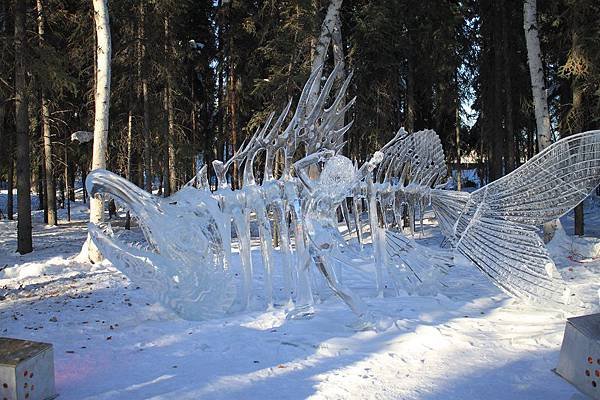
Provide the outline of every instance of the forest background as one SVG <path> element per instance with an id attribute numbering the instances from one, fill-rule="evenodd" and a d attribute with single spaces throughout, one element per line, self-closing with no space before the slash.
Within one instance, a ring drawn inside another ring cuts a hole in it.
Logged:
<path id="1" fill-rule="evenodd" d="M 226 159 L 264 122 L 271 111 L 280 112 L 291 97 L 296 100 L 317 59 L 324 61 L 324 77 L 338 64 L 342 64 L 338 86 L 349 72 L 354 74 L 348 92 L 357 101 L 345 118 L 355 122 L 346 139 L 345 155 L 361 164 L 403 127 L 409 132 L 433 128 L 442 140 L 450 173 L 454 173 L 459 189 L 474 185 L 473 179 L 460 179 L 459 170 L 475 170 L 478 182 L 490 182 L 514 170 L 544 148 L 544 137 L 554 140 L 599 126 L 600 102 L 600 4 L 595 0 L 551 0 L 542 2 L 511 0 L 420 1 L 410 0 L 371 1 L 357 0 L 277 0 L 255 1 L 229 0 L 110 0 L 109 10 L 112 51 L 112 72 L 107 167 L 143 187 L 166 196 L 191 179 L 200 165 Z M 92 144 L 71 141 L 74 131 L 93 131 L 96 64 L 96 38 L 92 0 L 1 0 L 0 9 L 0 182 L 11 192 L 19 180 L 23 191 L 37 191 L 48 224 L 57 224 L 56 207 L 66 207 L 91 167 Z M 531 71 L 542 80 L 549 121 L 547 132 L 542 132 L 536 120 L 526 34 L 535 34 L 541 42 L 541 67 Z M 584 234 L 583 212 L 576 210 L 576 234 Z M 4 212 L 11 220 L 16 210 L 10 195 Z M 535 25 L 524 21 L 524 14 L 533 3 Z M 230 177 L 233 188 L 240 186 L 239 172 L 234 168 Z M 18 229 L 32 228 L 20 223 Z"/>

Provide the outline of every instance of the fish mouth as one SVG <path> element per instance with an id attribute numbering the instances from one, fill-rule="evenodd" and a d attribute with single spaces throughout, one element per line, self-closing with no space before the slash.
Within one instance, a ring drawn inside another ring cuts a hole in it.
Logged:
<path id="1" fill-rule="evenodd" d="M 138 281 L 139 278 L 153 276 L 165 273 L 157 265 L 159 254 L 148 245 L 144 245 L 140 243 L 127 242 L 122 240 L 113 232 L 110 224 L 100 224 L 88 223 L 88 232 L 93 243 L 103 255 L 108 260 L 133 281 Z M 138 271 L 130 271 L 130 269 L 134 263 Z M 146 282 L 137 282 L 145 285 Z"/>
<path id="2" fill-rule="evenodd" d="M 87 176 L 86 187 L 90 196 L 107 195 L 117 200 L 130 214 L 134 230 L 121 229 L 115 232 L 110 221 L 89 224 L 88 229 L 91 239 L 103 256 L 138 286 L 150 293 L 156 299 L 185 319 L 192 320 L 201 320 L 221 317 L 228 312 L 235 298 L 236 288 L 231 275 L 223 266 L 219 237 L 221 233 L 215 229 L 204 228 L 206 224 L 214 228 L 218 216 L 212 215 L 217 211 L 209 205 L 203 210 L 203 197 L 193 197 L 199 199 L 196 203 L 181 201 L 176 195 L 166 200 L 154 196 L 121 177 L 106 170 L 94 170 Z M 183 199 L 193 191 L 192 195 L 202 196 L 198 190 L 189 188 L 182 191 Z"/>
<path id="3" fill-rule="evenodd" d="M 136 221 L 143 234 L 143 238 L 137 238 L 137 241 L 130 243 L 120 243 L 121 247 L 125 246 L 138 249 L 137 250 L 156 253 L 160 252 L 157 244 L 153 237 L 152 233 L 148 226 L 149 220 L 149 214 L 162 212 L 159 201 L 152 195 L 126 179 L 109 171 L 101 169 L 90 171 L 86 179 L 86 188 L 90 196 L 102 195 L 106 195 L 117 200 L 122 207 L 130 213 L 131 220 Z M 98 231 L 116 241 L 124 235 L 115 235 L 110 224 L 103 221 L 96 224 Z"/>
<path id="4" fill-rule="evenodd" d="M 126 207 L 139 216 L 145 208 L 149 207 L 156 211 L 161 211 L 159 203 L 156 198 L 152 195 L 126 179 L 109 171 L 101 169 L 97 169 L 90 172 L 86 179 L 86 188 L 91 197 L 100 194 L 107 194 L 121 201 Z"/>

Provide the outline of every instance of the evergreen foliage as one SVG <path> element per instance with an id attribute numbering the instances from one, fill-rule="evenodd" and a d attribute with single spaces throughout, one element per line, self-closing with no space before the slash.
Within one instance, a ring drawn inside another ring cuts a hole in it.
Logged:
<path id="1" fill-rule="evenodd" d="M 280 111 L 288 99 L 296 97 L 311 68 L 314 49 L 329 2 L 325 0 L 180 0 L 109 0 L 113 46 L 108 168 L 124 175 L 144 188 L 151 184 L 166 195 L 192 178 L 200 164 L 229 157 L 272 111 Z M 394 0 L 386 1 L 345 0 L 341 9 L 340 25 L 346 73 L 354 73 L 349 95 L 358 97 L 348 119 L 356 121 L 347 138 L 346 155 L 363 162 L 403 125 L 409 132 L 431 127 L 440 134 L 449 166 L 456 167 L 459 156 L 466 156 L 487 182 L 499 178 L 537 153 L 536 132 L 524 34 L 522 0 L 491 0 L 441 1 Z M 36 30 L 37 8 L 34 0 L 11 0 L 0 4 L 0 180 L 6 183 L 15 172 L 13 150 L 16 136 L 14 27 L 17 5 L 26 4 L 25 62 L 32 179 L 34 192 L 44 178 L 40 96 L 44 95 L 49 105 L 54 172 L 60 207 L 72 193 L 60 194 L 86 176 L 91 164 L 91 145 L 71 143 L 70 133 L 93 129 L 94 57 L 94 33 L 92 5 L 90 0 L 43 0 L 45 33 L 40 39 Z M 598 126 L 600 118 L 600 6 L 596 0 L 552 0 L 538 3 L 538 21 L 554 139 Z M 331 71 L 335 60 L 330 47 L 325 72 Z"/>

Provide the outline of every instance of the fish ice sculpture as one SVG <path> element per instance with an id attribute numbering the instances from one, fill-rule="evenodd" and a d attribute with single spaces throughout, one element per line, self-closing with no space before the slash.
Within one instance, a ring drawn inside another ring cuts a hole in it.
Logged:
<path id="1" fill-rule="evenodd" d="M 414 220 L 416 210 L 431 206 L 441 229 L 455 252 L 465 256 L 496 285 L 514 297 L 554 306 L 567 303 L 568 291 L 537 232 L 539 225 L 565 214 L 588 195 L 600 183 L 600 131 L 590 131 L 562 139 L 508 175 L 470 194 L 443 189 L 447 169 L 439 136 L 432 130 L 411 133 L 402 130 L 359 168 L 340 153 L 351 124 L 339 125 L 354 100 L 343 102 L 351 75 L 327 103 L 338 71 L 336 67 L 321 88 L 315 73 L 309 78 L 290 118 L 291 100 L 276 120 L 273 115 L 228 161 L 212 163 L 219 183 L 213 193 L 208 186 L 206 165 L 191 182 L 169 198 L 155 197 L 115 174 L 104 170 L 91 171 L 85 185 L 92 196 L 101 194 L 114 197 L 135 216 L 148 244 L 145 248 L 130 247 L 113 235 L 110 228 L 101 224 L 89 226 L 91 238 L 105 257 L 134 281 L 185 319 L 209 319 L 248 308 L 256 298 L 254 273 L 257 267 L 251 251 L 251 226 L 257 226 L 264 274 L 264 301 L 268 307 L 284 303 L 291 318 L 309 317 L 313 313 L 314 289 L 309 269 L 315 265 L 327 284 L 361 319 L 371 319 L 361 299 L 340 281 L 336 266 L 361 268 L 373 273 L 378 295 L 383 296 L 386 276 L 398 290 L 424 294 L 431 293 L 452 264 L 452 253 L 424 247 L 402 232 L 403 221 Z M 229 169 L 236 161 L 243 172 L 241 188 L 232 191 L 227 179 Z M 236 235 L 242 271 L 232 269 L 232 234 Z M 350 242 L 337 231 L 339 209 L 355 241 Z M 262 182 L 254 176 L 256 156 L 265 152 Z M 275 268 L 282 268 L 284 291 L 273 291 Z M 283 171 L 278 178 L 274 172 L 276 153 L 283 154 Z M 275 239 L 279 240 L 280 263 L 274 263 Z M 318 87 L 317 101 L 312 101 L 308 93 Z M 370 246 L 363 225 L 369 225 Z"/>

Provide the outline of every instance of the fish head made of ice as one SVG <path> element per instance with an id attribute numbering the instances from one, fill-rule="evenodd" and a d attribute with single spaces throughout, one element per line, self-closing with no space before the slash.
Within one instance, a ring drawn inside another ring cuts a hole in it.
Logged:
<path id="1" fill-rule="evenodd" d="M 131 214 L 139 229 L 143 244 L 128 243 L 115 234 L 111 226 L 105 223 L 90 223 L 89 230 L 91 239 L 106 259 L 138 285 L 153 294 L 161 302 L 186 319 L 196 320 L 214 318 L 226 313 L 233 303 L 235 296 L 235 286 L 224 262 L 225 254 L 223 245 L 224 233 L 223 217 L 216 201 L 208 191 L 186 186 L 171 196 L 164 198 L 152 195 L 121 176 L 105 170 L 99 169 L 91 172 L 87 177 L 86 186 L 90 196 L 104 195 L 114 198 Z"/>

